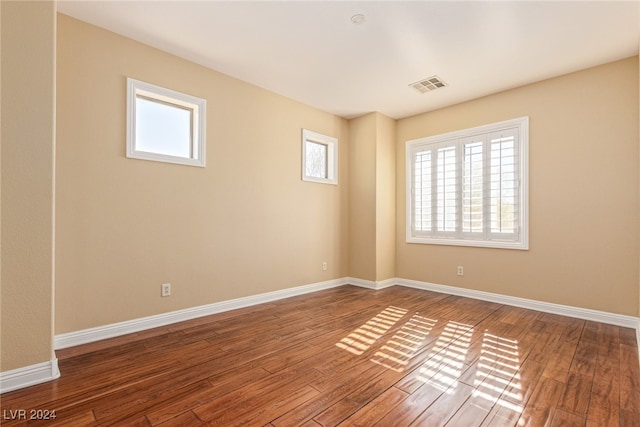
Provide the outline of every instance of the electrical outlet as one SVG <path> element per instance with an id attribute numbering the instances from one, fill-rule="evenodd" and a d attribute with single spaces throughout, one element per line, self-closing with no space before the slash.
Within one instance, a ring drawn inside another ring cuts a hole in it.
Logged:
<path id="1" fill-rule="evenodd" d="M 464 276 L 464 267 L 462 266 L 458 266 L 457 269 L 457 275 L 460 276 Z"/>
<path id="2" fill-rule="evenodd" d="M 328 264 L 325 260 L 322 264 L 322 270 L 325 271 L 326 271 L 328 267 Z"/>
<path id="3" fill-rule="evenodd" d="M 161 285 L 161 295 L 162 297 L 166 297 L 171 295 L 171 284 L 169 283 L 165 283 Z"/>

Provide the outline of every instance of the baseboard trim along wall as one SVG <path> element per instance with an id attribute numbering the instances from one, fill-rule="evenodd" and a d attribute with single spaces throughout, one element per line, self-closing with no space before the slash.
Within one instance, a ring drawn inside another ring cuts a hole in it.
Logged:
<path id="1" fill-rule="evenodd" d="M 635 329 L 639 337 L 638 342 L 640 346 L 640 319 L 636 317 L 533 300 L 474 290 L 406 279 L 396 278 L 379 281 L 373 281 L 349 277 L 338 279 L 261 294 L 181 310 L 68 333 L 56 335 L 54 341 L 54 349 L 60 349 L 114 337 L 205 316 L 322 290 L 349 284 L 375 290 L 397 285 L 487 301 L 576 318 L 611 324 Z"/>
<path id="2" fill-rule="evenodd" d="M 56 350 L 145 330 L 209 315 L 269 302 L 344 285 L 344 279 L 337 279 L 317 283 L 235 299 L 161 314 L 82 330 L 73 332 L 56 335 L 54 339 L 54 346 Z"/>
<path id="3" fill-rule="evenodd" d="M 23 388 L 56 379 L 60 377 L 60 372 L 58 368 L 58 362 L 55 357 L 53 360 L 20 368 L 13 370 L 0 373 L 0 393 L 3 393 Z"/>
<path id="4" fill-rule="evenodd" d="M 378 290 L 399 284 L 398 279 L 393 278 L 380 281 L 372 281 L 368 280 L 348 277 L 341 279 L 343 284 L 349 284 L 370 289 L 374 290 Z"/>
<path id="5" fill-rule="evenodd" d="M 403 286 L 460 296 L 534 310 L 559 315 L 632 328 L 638 332 L 639 322 L 640 318 L 636 317 L 606 312 L 592 309 L 588 309 L 545 302 L 468 289 L 405 279 L 395 279 L 396 284 Z"/>

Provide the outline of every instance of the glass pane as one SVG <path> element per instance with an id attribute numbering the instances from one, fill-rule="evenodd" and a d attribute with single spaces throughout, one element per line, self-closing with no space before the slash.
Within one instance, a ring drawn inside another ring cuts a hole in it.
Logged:
<path id="1" fill-rule="evenodd" d="M 305 152 L 306 150 L 305 165 L 306 175 L 310 177 L 328 179 L 328 145 L 311 141 L 305 141 Z"/>
<path id="2" fill-rule="evenodd" d="M 490 177 L 491 201 L 490 211 L 491 217 L 491 231 L 498 233 L 515 233 L 517 230 L 517 220 L 518 216 L 517 205 L 518 189 L 517 185 L 515 139 L 513 136 L 509 136 L 491 140 L 491 173 Z"/>
<path id="3" fill-rule="evenodd" d="M 153 100 L 141 97 L 136 97 L 136 150 L 141 151 L 187 158 L 192 158 L 192 117 L 193 111 L 182 107 Z"/>
<path id="4" fill-rule="evenodd" d="M 457 211 L 456 200 L 457 196 L 456 177 L 456 147 L 438 148 L 437 159 L 437 177 L 436 181 L 437 191 L 437 231 L 456 231 L 456 219 Z"/>
<path id="5" fill-rule="evenodd" d="M 463 203 L 462 220 L 462 228 L 464 232 L 483 232 L 483 144 L 482 142 L 464 144 L 464 155 L 463 190 L 462 199 Z"/>
<path id="6" fill-rule="evenodd" d="M 432 191 L 431 182 L 432 178 L 431 161 L 431 151 L 422 151 L 415 154 L 414 173 L 415 184 L 414 205 L 414 229 L 417 231 L 431 231 L 432 211 L 432 199 L 431 195 Z"/>

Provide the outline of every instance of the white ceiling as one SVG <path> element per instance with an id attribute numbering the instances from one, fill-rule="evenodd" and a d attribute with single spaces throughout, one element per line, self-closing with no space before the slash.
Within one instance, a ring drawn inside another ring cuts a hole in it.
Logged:
<path id="1" fill-rule="evenodd" d="M 528 1 L 505 2 L 491 1 L 258 1 L 58 1 L 59 12 L 99 26 L 347 119 L 375 110 L 397 119 L 548 78 L 638 54 L 640 35 L 640 10 L 638 1 Z M 433 75 L 439 76 L 449 86 L 422 95 L 407 85 Z M 365 14 L 366 22 L 356 26 L 350 21 L 353 14 Z"/>

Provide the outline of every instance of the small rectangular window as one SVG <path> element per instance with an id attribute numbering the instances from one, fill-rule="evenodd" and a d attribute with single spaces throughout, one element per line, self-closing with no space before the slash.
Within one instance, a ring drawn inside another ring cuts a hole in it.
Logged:
<path id="1" fill-rule="evenodd" d="M 205 136 L 206 100 L 136 80 L 127 78 L 127 157 L 141 159 L 205 167 Z"/>
<path id="2" fill-rule="evenodd" d="M 306 162 L 305 166 L 306 170 L 306 176 L 315 178 L 328 179 L 328 145 L 321 143 L 307 140 L 305 141 L 306 155 Z"/>
<path id="3" fill-rule="evenodd" d="M 302 180 L 307 181 L 333 184 L 337 184 L 337 163 L 338 159 L 337 140 L 338 139 L 303 129 L 302 142 Z"/>
<path id="4" fill-rule="evenodd" d="M 527 213 L 528 175 L 528 117 L 517 119 L 407 142 L 407 243 L 439 244 L 492 247 L 514 249 L 528 249 L 528 217 Z"/>

